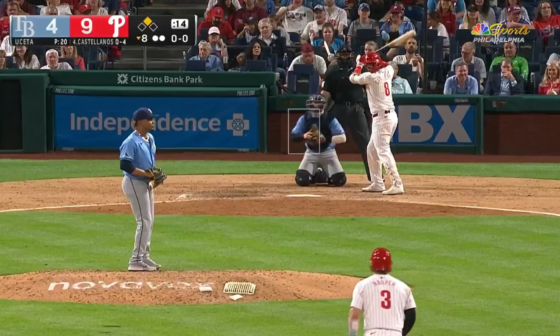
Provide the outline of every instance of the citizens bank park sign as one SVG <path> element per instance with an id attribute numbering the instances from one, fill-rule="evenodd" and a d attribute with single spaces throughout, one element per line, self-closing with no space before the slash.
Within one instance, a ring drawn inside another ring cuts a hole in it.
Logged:
<path id="1" fill-rule="evenodd" d="M 82 282 L 78 282 L 73 284 L 69 282 L 54 282 L 49 284 L 48 291 L 67 290 L 85 290 L 94 288 L 99 289 L 115 289 L 138 290 L 142 289 L 153 290 L 167 289 L 180 290 L 199 290 L 202 288 L 212 287 L 213 283 L 202 283 L 176 282 L 129 282 L 131 281 L 123 282 L 116 281 L 109 283 L 102 281 L 95 282 L 91 281 L 84 281 Z"/>

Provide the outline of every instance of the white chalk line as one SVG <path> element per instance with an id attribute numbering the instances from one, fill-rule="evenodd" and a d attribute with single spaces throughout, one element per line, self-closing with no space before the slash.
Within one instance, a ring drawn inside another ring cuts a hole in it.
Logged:
<path id="1" fill-rule="evenodd" d="M 444 207 L 461 208 L 480 210 L 485 210 L 507 212 L 523 213 L 527 214 L 547 216 L 560 217 L 560 214 L 547 212 L 514 209 L 500 208 L 478 206 L 460 205 L 426 202 L 392 199 L 388 199 L 383 201 L 398 203 L 406 203 L 422 205 L 427 205 Z M 100 207 L 107 206 L 114 206 L 131 205 L 128 203 L 106 203 L 104 204 L 95 204 L 73 205 L 42 207 L 33 208 L 15 209 L 0 210 L 0 213 L 22 212 L 29 211 L 52 210 L 78 208 Z M 210 201 L 218 198 L 206 198 L 186 199 L 186 194 L 181 194 L 175 200 L 165 201 L 154 201 L 155 204 L 184 202 L 206 200 Z M 255 199 L 271 199 L 264 197 L 256 198 L 219 198 L 222 199 L 240 200 Z M 339 199 L 342 200 L 351 201 L 347 199 Z M 380 198 L 376 198 L 376 200 L 381 200 Z"/>

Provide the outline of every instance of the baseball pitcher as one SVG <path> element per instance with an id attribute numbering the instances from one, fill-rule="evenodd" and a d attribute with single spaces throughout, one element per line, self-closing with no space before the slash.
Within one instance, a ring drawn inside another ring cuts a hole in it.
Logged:
<path id="1" fill-rule="evenodd" d="M 358 283 L 354 289 L 349 316 L 349 336 L 356 336 L 359 328 L 359 321 L 362 310 L 364 317 L 364 336 L 406 336 L 412 329 L 416 319 L 416 304 L 409 286 L 389 274 L 392 268 L 392 260 L 390 252 L 384 248 L 376 248 L 371 255 L 370 268 L 374 274 Z"/>
<path id="2" fill-rule="evenodd" d="M 390 142 L 398 124 L 398 118 L 396 113 L 392 96 L 392 79 L 394 72 L 393 68 L 386 62 L 384 62 L 378 54 L 374 52 L 370 52 L 357 58 L 357 65 L 353 73 L 350 77 L 350 81 L 356 84 L 365 85 L 369 105 L 372 116 L 372 132 L 368 147 L 367 145 L 369 167 L 371 171 L 372 184 L 368 187 L 361 189 L 367 192 L 381 192 L 385 195 L 396 195 L 404 193 L 404 187 L 398 171 L 397 166 L 390 147 Z M 390 189 L 386 191 L 383 181 L 382 168 L 382 163 L 392 180 L 392 185 Z M 368 73 L 360 73 L 365 65 L 369 71 Z"/>
<path id="3" fill-rule="evenodd" d="M 330 186 L 340 187 L 345 185 L 347 179 L 339 160 L 335 148 L 336 144 L 344 143 L 346 139 L 344 130 L 336 118 L 325 111 L 326 105 L 326 100 L 324 96 L 320 95 L 311 95 L 307 101 L 307 112 L 298 119 L 297 123 L 291 132 L 291 137 L 293 141 L 306 141 L 306 151 L 303 159 L 296 173 L 296 184 L 300 186 L 307 186 L 323 182 L 318 180 L 318 168 L 320 167 L 327 178 L 325 182 Z"/>

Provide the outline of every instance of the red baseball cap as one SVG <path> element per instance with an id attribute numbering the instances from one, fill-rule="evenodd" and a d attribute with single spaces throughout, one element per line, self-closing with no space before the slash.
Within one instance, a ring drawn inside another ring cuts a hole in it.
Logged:
<path id="1" fill-rule="evenodd" d="M 402 9 L 401 6 L 397 5 L 393 5 L 390 10 L 391 13 L 400 13 L 398 14 L 402 13 Z"/>
<path id="2" fill-rule="evenodd" d="M 223 18 L 224 14 L 223 9 L 220 7 L 215 7 L 210 11 L 210 15 L 215 18 Z"/>
<path id="3" fill-rule="evenodd" d="M 312 46 L 308 43 L 304 44 L 301 48 L 301 52 L 303 53 L 307 53 L 314 52 L 314 50 Z"/>
<path id="4" fill-rule="evenodd" d="M 521 7 L 516 5 L 512 6 L 511 5 L 508 9 L 508 13 L 512 13 L 521 12 Z"/>

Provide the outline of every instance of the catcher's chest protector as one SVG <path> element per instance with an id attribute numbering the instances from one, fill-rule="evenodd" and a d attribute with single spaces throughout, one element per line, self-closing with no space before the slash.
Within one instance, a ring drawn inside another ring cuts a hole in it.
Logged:
<path id="1" fill-rule="evenodd" d="M 305 126 L 307 130 L 311 129 L 313 125 L 320 126 L 320 132 L 326 139 L 325 143 L 320 145 L 320 150 L 321 152 L 325 151 L 330 144 L 332 137 L 332 133 L 330 129 L 330 124 L 334 118 L 330 118 L 324 114 L 319 118 L 313 117 L 308 111 L 305 118 Z"/>

